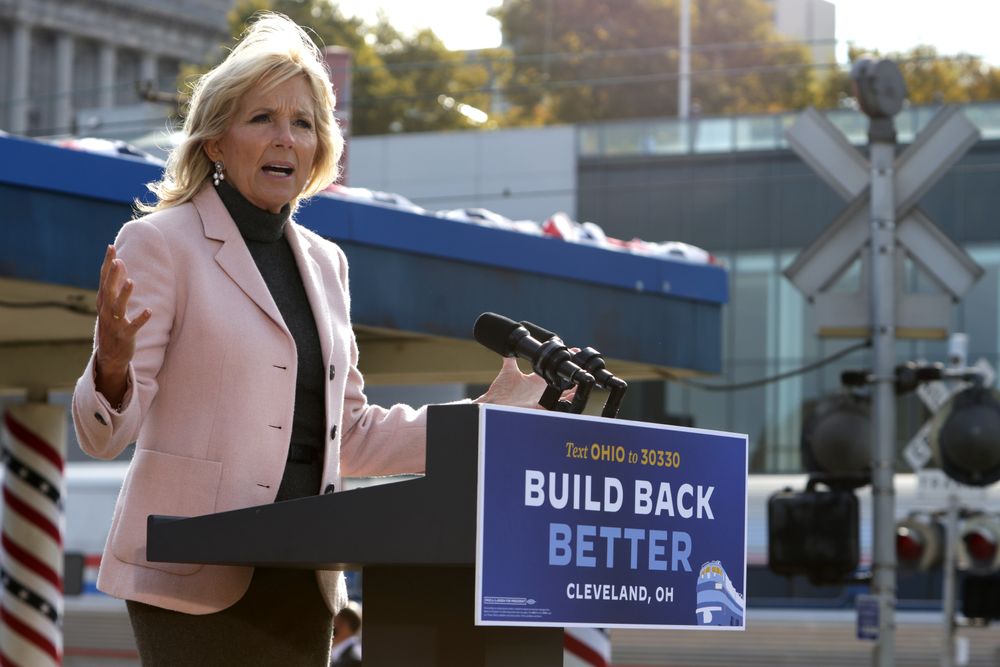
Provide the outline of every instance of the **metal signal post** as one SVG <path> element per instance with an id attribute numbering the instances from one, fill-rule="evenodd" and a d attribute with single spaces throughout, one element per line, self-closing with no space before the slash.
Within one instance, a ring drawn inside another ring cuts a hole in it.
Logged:
<path id="1" fill-rule="evenodd" d="M 860 106 L 869 118 L 870 178 L 870 270 L 869 295 L 874 380 L 872 432 L 873 554 L 872 593 L 878 599 L 879 617 L 879 634 L 872 662 L 879 667 L 890 667 L 894 664 L 895 642 L 896 570 L 895 534 L 886 528 L 895 524 L 894 455 L 896 436 L 895 383 L 896 300 L 895 157 L 896 136 L 893 118 L 901 108 L 907 92 L 898 65 L 890 61 L 862 61 L 857 62 L 851 74 Z"/>
<path id="2" fill-rule="evenodd" d="M 919 208 L 920 197 L 978 140 L 978 131 L 956 108 L 942 110 L 897 159 L 895 155 L 896 139 L 893 118 L 900 110 L 907 92 L 898 66 L 891 61 L 857 61 L 851 73 L 858 102 L 870 121 L 868 162 L 824 116 L 808 109 L 788 132 L 789 144 L 849 205 L 832 224 L 785 269 L 784 273 L 813 304 L 820 336 L 871 337 L 873 348 L 872 388 L 873 591 L 878 613 L 877 631 L 865 637 L 877 640 L 872 662 L 879 667 L 893 666 L 895 649 L 896 558 L 893 527 L 895 523 L 893 479 L 895 456 L 895 342 L 897 338 L 944 338 L 950 325 L 952 305 L 984 272 L 966 252 L 948 239 Z M 942 289 L 941 293 L 925 294 L 907 291 L 902 279 L 907 256 Z M 864 287 L 857 293 L 836 291 L 831 287 L 859 259 Z"/>
<path id="3" fill-rule="evenodd" d="M 879 639 L 876 645 L 874 663 L 881 667 L 894 665 L 894 644 L 896 589 L 896 560 L 894 534 L 883 528 L 895 523 L 894 472 L 894 448 L 896 440 L 895 379 L 895 257 L 894 180 L 895 136 L 892 117 L 879 119 L 873 118 L 870 149 L 871 171 L 871 266 L 870 297 L 875 384 L 873 388 L 873 443 L 872 476 L 873 508 L 873 568 L 872 591 L 879 601 Z M 888 131 L 877 132 L 876 121 L 888 121 Z"/>

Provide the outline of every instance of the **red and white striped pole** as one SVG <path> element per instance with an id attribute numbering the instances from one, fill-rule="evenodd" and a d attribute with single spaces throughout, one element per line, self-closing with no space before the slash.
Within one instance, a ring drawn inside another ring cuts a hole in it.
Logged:
<path id="1" fill-rule="evenodd" d="M 65 494 L 63 477 L 66 442 L 66 419 L 64 407 L 39 403 L 28 403 L 9 407 L 3 419 L 2 455 L 5 468 L 2 493 L 2 528 L 0 534 L 0 667 L 47 667 L 61 665 L 63 648 L 61 626 L 63 614 L 63 499 Z"/>

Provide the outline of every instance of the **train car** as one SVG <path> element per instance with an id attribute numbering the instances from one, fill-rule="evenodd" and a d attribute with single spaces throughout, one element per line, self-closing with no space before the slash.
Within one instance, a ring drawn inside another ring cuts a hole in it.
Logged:
<path id="1" fill-rule="evenodd" d="M 697 603 L 698 625 L 707 626 L 742 626 L 744 622 L 745 607 L 743 598 L 733 585 L 721 562 L 717 560 L 705 562 L 701 567 L 697 581 Z"/>

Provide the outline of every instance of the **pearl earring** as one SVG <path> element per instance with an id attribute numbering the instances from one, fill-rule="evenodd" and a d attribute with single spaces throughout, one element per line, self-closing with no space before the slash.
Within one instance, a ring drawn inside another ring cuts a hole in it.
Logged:
<path id="1" fill-rule="evenodd" d="M 215 186 L 218 187 L 221 181 L 225 180 L 224 164 L 221 160 L 217 160 L 214 164 L 214 171 L 212 175 L 213 181 Z"/>

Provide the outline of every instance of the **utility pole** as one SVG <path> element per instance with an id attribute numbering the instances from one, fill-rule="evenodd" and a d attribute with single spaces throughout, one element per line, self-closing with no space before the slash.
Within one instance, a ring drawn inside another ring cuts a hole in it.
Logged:
<path id="1" fill-rule="evenodd" d="M 690 41 L 691 37 L 690 0 L 680 0 L 680 36 L 678 106 L 678 117 L 683 120 L 689 119 L 690 113 Z"/>

